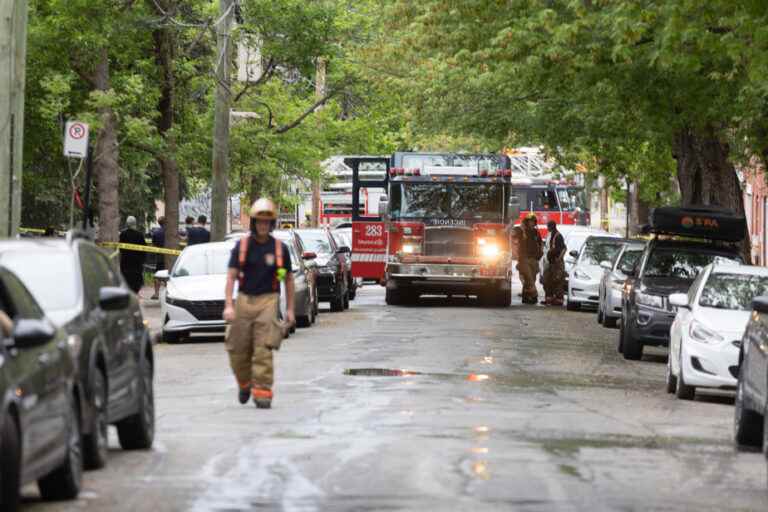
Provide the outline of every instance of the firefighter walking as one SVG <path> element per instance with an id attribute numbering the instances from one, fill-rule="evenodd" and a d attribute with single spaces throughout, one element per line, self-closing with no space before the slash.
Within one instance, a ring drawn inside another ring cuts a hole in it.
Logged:
<path id="1" fill-rule="evenodd" d="M 517 231 L 519 239 L 519 254 L 517 268 L 519 272 L 523 287 L 522 296 L 522 302 L 525 304 L 538 304 L 538 292 L 536 286 L 536 278 L 539 268 L 539 261 L 543 254 L 542 245 L 542 241 L 537 229 L 537 219 L 534 213 L 530 213 L 524 220 L 521 229 Z"/>
<path id="2" fill-rule="evenodd" d="M 273 350 L 278 350 L 284 336 L 284 327 L 294 324 L 294 284 L 290 257 L 287 246 L 270 235 L 276 224 L 277 212 L 274 202 L 262 197 L 254 203 L 250 211 L 251 222 L 250 233 L 237 242 L 231 253 L 225 293 L 224 319 L 229 323 L 225 345 L 228 352 L 231 366 L 239 387 L 238 399 L 241 404 L 246 404 L 251 397 L 258 408 L 270 408 L 273 395 L 272 390 L 274 379 Z M 285 282 L 286 300 L 286 321 L 284 325 L 278 318 L 280 282 Z M 238 298 L 233 302 L 234 283 L 239 282 Z"/>
<path id="3" fill-rule="evenodd" d="M 543 276 L 543 283 L 545 291 L 545 304 L 553 306 L 562 306 L 565 287 L 565 275 L 564 258 L 566 251 L 566 247 L 563 236 L 557 229 L 557 225 L 555 221 L 551 220 L 547 224 L 548 234 L 545 246 L 545 268 Z"/>

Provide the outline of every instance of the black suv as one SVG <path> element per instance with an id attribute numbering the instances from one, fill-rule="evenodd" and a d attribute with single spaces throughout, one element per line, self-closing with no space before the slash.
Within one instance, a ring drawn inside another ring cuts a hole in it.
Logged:
<path id="1" fill-rule="evenodd" d="M 768 405 L 768 297 L 758 297 L 753 300 L 753 313 L 742 339 L 739 357 L 739 373 L 735 403 L 734 430 L 736 444 L 740 447 L 761 447 L 768 451 L 768 442 L 764 442 L 768 434 L 768 417 L 766 413 Z"/>
<path id="2" fill-rule="evenodd" d="M 130 290 L 109 256 L 89 240 L 70 234 L 66 240 L 14 241 L 0 242 L 0 264 L 15 272 L 40 304 L 48 317 L 66 332 L 76 358 L 78 375 L 84 395 L 81 410 L 85 465 L 90 468 L 102 467 L 107 461 L 107 428 L 109 424 L 116 424 L 121 446 L 125 449 L 146 449 L 152 446 L 154 434 L 153 349 L 136 296 Z"/>
<path id="3" fill-rule="evenodd" d="M 37 480 L 41 495 L 46 499 L 71 499 L 76 497 L 80 488 L 82 476 L 82 458 L 79 410 L 81 396 L 70 345 L 65 333 L 48 320 L 35 300 L 19 279 L 7 269 L 0 267 L 0 510 L 6 512 L 15 511 L 19 503 L 20 486 Z"/>
<path id="4" fill-rule="evenodd" d="M 337 312 L 349 308 L 349 284 L 347 280 L 346 254 L 350 252 L 350 247 L 339 247 L 330 232 L 325 229 L 300 229 L 294 231 L 298 236 L 305 251 L 315 253 L 316 257 L 314 261 L 317 269 L 317 285 L 319 300 L 323 302 L 330 302 L 331 311 Z"/>

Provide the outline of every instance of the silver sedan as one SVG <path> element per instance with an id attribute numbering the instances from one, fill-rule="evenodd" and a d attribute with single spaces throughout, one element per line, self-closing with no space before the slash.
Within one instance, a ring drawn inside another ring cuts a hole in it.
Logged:
<path id="1" fill-rule="evenodd" d="M 601 261 L 601 266 L 605 272 L 600 283 L 599 294 L 599 300 L 597 318 L 598 322 L 606 327 L 616 327 L 618 321 L 621 317 L 622 305 L 622 290 L 627 277 L 626 272 L 632 269 L 644 250 L 645 242 L 631 241 L 624 244 L 617 256 L 611 261 Z"/>

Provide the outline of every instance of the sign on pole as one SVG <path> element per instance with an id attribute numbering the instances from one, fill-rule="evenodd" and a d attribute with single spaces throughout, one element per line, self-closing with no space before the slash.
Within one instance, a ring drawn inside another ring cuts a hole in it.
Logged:
<path id="1" fill-rule="evenodd" d="M 87 124 L 77 121 L 70 121 L 66 123 L 65 131 L 64 152 L 65 157 L 85 159 L 88 154 L 88 147 L 89 129 Z"/>

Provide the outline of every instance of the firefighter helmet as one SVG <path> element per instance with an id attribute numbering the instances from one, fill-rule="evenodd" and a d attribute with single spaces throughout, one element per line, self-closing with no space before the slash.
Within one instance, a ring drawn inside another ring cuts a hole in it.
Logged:
<path id="1" fill-rule="evenodd" d="M 254 202 L 250 210 L 250 217 L 259 220 L 268 220 L 273 221 L 277 219 L 277 213 L 275 204 L 269 198 L 261 198 Z"/>
<path id="2" fill-rule="evenodd" d="M 527 214 L 525 218 L 525 220 L 537 220 L 537 217 L 535 213 L 531 212 L 532 213 Z"/>

